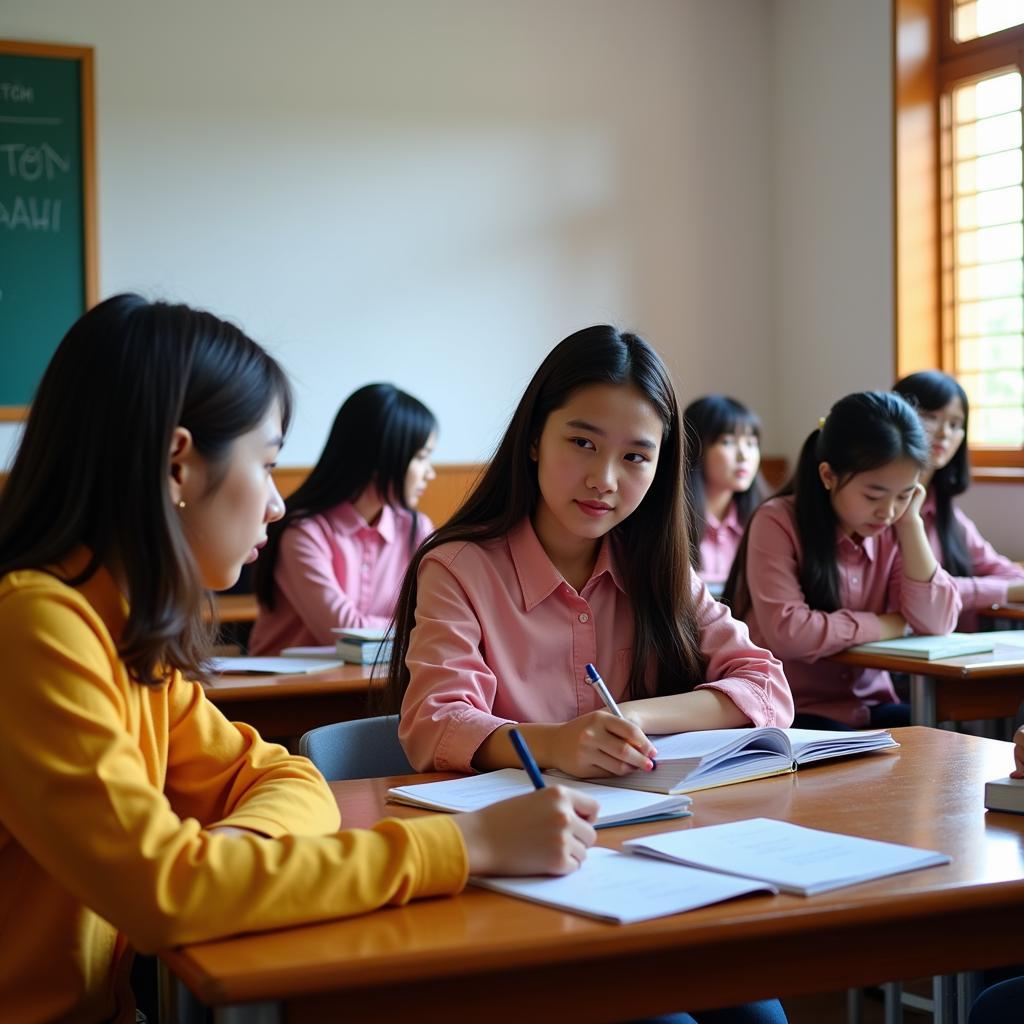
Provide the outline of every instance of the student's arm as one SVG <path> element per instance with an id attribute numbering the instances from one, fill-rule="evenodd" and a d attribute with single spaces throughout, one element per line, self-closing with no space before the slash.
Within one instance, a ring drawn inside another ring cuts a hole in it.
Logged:
<path id="1" fill-rule="evenodd" d="M 126 933 L 138 949 L 149 950 L 246 931 L 267 929 L 359 913 L 387 903 L 402 903 L 415 896 L 456 892 L 465 884 L 468 853 L 457 821 L 442 815 L 411 822 L 383 821 L 371 830 L 350 830 L 329 836 L 285 835 L 278 839 L 212 834 L 198 820 L 177 815 L 161 788 L 159 747 L 168 730 L 163 694 L 137 693 L 140 685 L 125 678 L 111 639 L 84 601 L 23 592 L 0 598 L 0 645 L 5 653 L 5 670 L 0 675 L 0 818 L 11 835 L 54 881 Z M 240 802 L 259 813 L 222 819 L 267 829 L 299 824 L 294 817 L 251 798 Z M 310 831 L 321 830 L 328 822 L 318 797 L 298 797 L 317 805 Z M 140 716 L 145 723 L 141 744 L 124 725 Z"/>
<path id="2" fill-rule="evenodd" d="M 411 680 L 403 702 L 399 735 L 409 760 L 419 770 L 473 771 L 521 766 L 506 734 L 515 722 L 492 713 L 499 682 L 482 654 L 482 629 L 473 601 L 451 566 L 430 554 L 419 566 L 416 617 L 406 658 Z M 565 723 L 524 723 L 517 726 L 541 767 L 557 767 L 576 775 L 622 774 L 635 768 L 648 767 L 651 744 L 635 725 L 600 710 Z"/>
<path id="3" fill-rule="evenodd" d="M 281 746 L 263 741 L 257 732 L 246 724 L 229 722 L 215 705 L 207 700 L 200 684 L 185 682 L 176 674 L 169 687 L 167 706 L 170 719 L 167 771 L 164 789 L 173 810 L 182 818 L 195 817 L 204 827 L 237 827 L 275 838 L 285 834 L 323 835 L 336 832 L 340 824 L 337 804 L 319 772 L 308 759 L 291 755 Z"/>
<path id="4" fill-rule="evenodd" d="M 960 598 L 952 578 L 938 565 L 927 539 L 919 511 L 925 491 L 919 486 L 907 510 L 895 525 L 899 547 L 890 578 L 888 607 L 896 608 L 917 634 L 944 634 L 954 630 L 962 607 Z"/>
<path id="5" fill-rule="evenodd" d="M 811 609 L 806 602 L 799 579 L 799 545 L 794 522 L 784 501 L 774 500 L 759 508 L 749 526 L 746 573 L 754 613 L 766 647 L 784 663 L 791 658 L 812 662 L 831 656 L 853 645 L 882 639 L 883 623 L 875 612 L 843 609 L 832 612 Z"/>
<path id="6" fill-rule="evenodd" d="M 976 525 L 963 511 L 954 505 L 954 515 L 963 531 L 966 549 L 971 562 L 972 576 L 954 578 L 964 609 L 976 610 L 1007 602 L 1024 600 L 1024 567 L 999 554 L 981 534 Z"/>
<path id="7" fill-rule="evenodd" d="M 646 733 L 654 734 L 745 726 L 789 726 L 793 719 L 793 699 L 780 662 L 768 651 L 753 644 L 745 625 L 733 618 L 728 608 L 712 598 L 695 573 L 692 577 L 702 656 L 706 659 L 706 682 L 691 692 L 624 703 L 620 709 Z"/>
<path id="8" fill-rule="evenodd" d="M 338 552 L 322 526 L 313 516 L 288 526 L 280 538 L 280 547 L 274 573 L 274 582 L 314 636 L 318 644 L 326 645 L 334 643 L 333 628 L 387 628 L 390 617 L 362 614 L 338 579 L 334 564 Z M 346 567 L 353 575 L 359 572 L 359 566 Z"/>

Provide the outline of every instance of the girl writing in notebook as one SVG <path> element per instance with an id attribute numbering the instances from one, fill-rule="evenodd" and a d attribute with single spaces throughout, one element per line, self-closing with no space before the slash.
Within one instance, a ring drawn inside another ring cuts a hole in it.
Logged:
<path id="1" fill-rule="evenodd" d="M 899 380 L 893 388 L 916 408 L 929 442 L 929 462 L 920 480 L 927 490 L 921 513 L 932 550 L 939 562 L 954 579 L 963 605 L 960 628 L 977 628 L 976 610 L 1009 601 L 1024 600 L 1024 568 L 996 552 L 981 534 L 975 524 L 957 505 L 955 499 L 966 491 L 970 482 L 967 436 L 969 408 L 968 396 L 954 377 L 938 371 L 922 371 Z"/>
<path id="2" fill-rule="evenodd" d="M 598 777 L 652 768 L 656 751 L 646 734 L 752 725 L 789 725 L 792 714 L 791 696 L 778 660 L 749 641 L 745 627 L 712 597 L 690 566 L 683 481 L 684 442 L 676 396 L 665 365 L 641 337 L 597 325 L 575 333 L 556 346 L 534 375 L 487 470 L 459 511 L 415 554 L 399 598 L 388 690 L 393 707 L 401 709 L 400 737 L 412 764 L 421 770 L 482 771 L 519 765 L 508 731 L 516 726 L 541 766 L 558 768 L 577 776 Z M 773 1024 L 786 1019 L 776 1000 L 695 1017 L 702 1022 Z M 596 664 L 624 718 L 610 714 L 586 679 L 586 664 Z"/>
<path id="3" fill-rule="evenodd" d="M 371 384 L 357 390 L 342 404 L 318 462 L 302 485 L 289 497 L 285 516 L 268 530 L 268 544 L 256 568 L 256 590 L 261 608 L 248 645 L 254 654 L 278 653 L 285 647 L 334 644 L 334 627 L 388 627 L 401 583 L 413 553 L 434 528 L 428 517 L 416 511 L 420 498 L 435 475 L 430 461 L 437 437 L 437 419 L 421 402 L 390 384 Z"/>
<path id="4" fill-rule="evenodd" d="M 752 517 L 724 594 L 737 616 L 747 621 L 752 638 L 781 656 L 796 700 L 796 725 L 814 728 L 888 727 L 909 724 L 909 707 L 899 702 L 888 673 L 824 661 L 851 645 L 903 636 L 909 627 L 921 634 L 944 634 L 953 629 L 960 606 L 956 586 L 931 553 L 920 514 L 925 492 L 918 479 L 928 463 L 927 442 L 914 410 L 898 395 L 866 391 L 842 398 L 804 443 L 794 475 L 779 495 L 766 502 Z"/>
<path id="5" fill-rule="evenodd" d="M 125 295 L 107 300 L 86 313 L 62 340 L 38 389 L 13 468 L 0 498 L 0 704 L 0 971 L 0 999 L 4 1020 L 135 1021 L 128 981 L 132 946 L 143 951 L 352 914 L 426 895 L 457 892 L 471 870 L 501 873 L 570 872 L 593 840 L 594 802 L 550 788 L 472 815 L 382 822 L 372 830 L 339 831 L 338 807 L 312 764 L 260 739 L 252 728 L 226 720 L 197 683 L 210 638 L 206 589 L 228 587 L 262 546 L 268 525 L 284 511 L 270 475 L 290 414 L 291 390 L 279 366 L 240 330 L 205 313 Z"/>
<path id="6" fill-rule="evenodd" d="M 722 395 L 713 394 L 697 399 L 685 408 L 683 419 L 686 442 L 686 487 L 689 510 L 690 548 L 695 567 L 704 581 L 719 592 L 727 578 L 750 516 L 765 497 L 766 488 L 760 473 L 760 421 L 754 412 L 736 400 Z"/>
<path id="7" fill-rule="evenodd" d="M 600 325 L 571 335 L 553 350 L 535 373 L 484 476 L 454 518 L 429 539 L 413 559 L 398 606 L 389 693 L 402 712 L 401 736 L 411 762 L 420 769 L 485 770 L 518 764 L 506 733 L 517 721 L 538 762 L 585 778 L 649 768 L 655 751 L 645 734 L 748 725 L 790 724 L 790 692 L 777 660 L 749 642 L 745 628 L 714 600 L 690 567 L 683 488 L 683 437 L 674 390 L 663 362 L 641 338 Z M 626 718 L 610 715 L 585 677 L 585 665 L 595 664 Z"/>

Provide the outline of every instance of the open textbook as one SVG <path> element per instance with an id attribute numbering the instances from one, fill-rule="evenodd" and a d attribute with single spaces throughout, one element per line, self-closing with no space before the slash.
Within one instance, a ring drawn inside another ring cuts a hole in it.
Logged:
<path id="1" fill-rule="evenodd" d="M 787 892 L 808 896 L 844 886 L 951 862 L 949 856 L 938 852 L 810 829 L 775 820 L 761 818 L 660 834 L 627 841 L 621 853 L 599 848 L 591 849 L 579 871 L 564 877 L 472 878 L 472 884 L 549 906 L 617 923 L 628 923 L 673 914 L 759 891 Z"/>
<path id="2" fill-rule="evenodd" d="M 795 771 L 799 765 L 860 753 L 898 748 L 899 744 L 884 730 L 854 732 L 763 727 L 720 730 L 709 730 L 650 737 L 657 750 L 657 767 L 651 772 L 636 771 L 623 776 L 600 779 L 601 786 L 626 788 L 673 795 Z"/>
<path id="3" fill-rule="evenodd" d="M 337 657 L 287 656 L 220 656 L 210 659 L 212 671 L 222 674 L 306 674 L 339 667 L 342 661 Z"/>
<path id="4" fill-rule="evenodd" d="M 400 786 L 388 790 L 388 798 L 393 801 L 430 810 L 453 812 L 473 811 L 500 801 L 531 792 L 535 789 L 525 771 L 510 768 L 451 780 Z M 690 814 L 690 799 L 684 796 L 660 797 L 634 790 L 620 790 L 580 780 L 552 779 L 592 797 L 599 803 L 598 827 L 679 817 Z"/>

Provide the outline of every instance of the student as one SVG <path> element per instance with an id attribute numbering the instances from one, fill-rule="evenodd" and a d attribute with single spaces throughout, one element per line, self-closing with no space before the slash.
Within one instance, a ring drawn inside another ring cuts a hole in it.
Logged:
<path id="1" fill-rule="evenodd" d="M 767 495 L 760 471 L 760 422 L 755 413 L 736 400 L 722 395 L 712 394 L 695 400 L 684 411 L 683 419 L 686 436 L 686 485 L 689 510 L 690 548 L 695 567 L 704 581 L 720 590 L 727 578 L 750 516 Z"/>
<path id="2" fill-rule="evenodd" d="M 968 396 L 954 377 L 938 371 L 922 371 L 903 378 L 895 384 L 894 390 L 905 397 L 916 408 L 930 444 L 929 463 L 921 478 L 928 492 L 921 513 L 932 550 L 942 566 L 953 578 L 960 595 L 964 611 L 959 624 L 960 629 L 977 629 L 977 610 L 1010 601 L 1024 600 L 1024 568 L 997 553 L 981 534 L 976 526 L 955 503 L 955 498 L 966 491 L 971 480 L 966 440 L 969 412 Z"/>
<path id="3" fill-rule="evenodd" d="M 413 559 L 399 600 L 390 682 L 391 699 L 402 711 L 401 737 L 413 764 L 424 770 L 484 770 L 517 764 L 507 733 L 518 721 L 539 763 L 586 777 L 649 768 L 654 749 L 644 734 L 745 725 L 789 724 L 790 692 L 776 659 L 750 644 L 745 628 L 711 597 L 689 565 L 682 478 L 683 444 L 678 408 L 668 372 L 644 340 L 602 325 L 577 332 L 555 347 L 535 373 L 486 472 L 457 515 L 427 541 Z M 585 664 L 595 664 L 627 719 L 615 719 L 585 680 Z"/>
<path id="4" fill-rule="evenodd" d="M 401 582 L 413 553 L 434 527 L 428 517 L 416 511 L 420 498 L 435 474 L 430 461 L 437 437 L 437 419 L 420 401 L 389 384 L 370 384 L 354 392 L 339 409 L 323 452 L 308 478 L 289 498 L 284 518 L 268 530 L 268 544 L 256 568 L 256 589 L 261 609 L 248 644 L 253 654 L 277 653 L 286 647 L 333 644 L 335 627 L 386 627 L 391 619 Z"/>
<path id="5" fill-rule="evenodd" d="M 135 1021 L 127 980 L 132 946 L 143 951 L 353 914 L 420 896 L 457 892 L 472 872 L 569 872 L 584 858 L 596 805 L 552 788 L 466 816 L 383 821 L 371 830 L 338 831 L 338 808 L 312 764 L 262 740 L 250 726 L 229 723 L 192 680 L 201 677 L 210 629 L 204 623 L 205 588 L 225 588 L 257 554 L 269 522 L 282 516 L 282 503 L 270 475 L 290 413 L 290 389 L 279 366 L 238 329 L 205 313 L 122 294 L 87 312 L 65 336 L 41 382 L 10 477 L 0 499 L 0 704 L 0 1000 L 4 1020 Z"/>
<path id="6" fill-rule="evenodd" d="M 943 634 L 953 629 L 960 605 L 955 585 L 934 560 L 919 513 L 925 492 L 918 479 L 927 464 L 927 442 L 916 416 L 904 399 L 890 393 L 865 392 L 849 395 L 835 404 L 820 428 L 811 433 L 802 448 L 795 474 L 779 495 L 766 502 L 752 517 L 724 593 L 735 613 L 749 624 L 751 637 L 780 656 L 793 689 L 797 712 L 794 725 L 815 728 L 889 727 L 909 724 L 909 706 L 898 701 L 888 673 L 835 664 L 823 660 L 855 644 L 903 636 L 908 626 L 920 634 Z"/>

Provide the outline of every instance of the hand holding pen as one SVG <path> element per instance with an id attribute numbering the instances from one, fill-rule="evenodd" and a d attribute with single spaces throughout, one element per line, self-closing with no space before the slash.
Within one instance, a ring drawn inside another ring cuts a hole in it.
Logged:
<path id="1" fill-rule="evenodd" d="M 627 721 L 608 689 L 602 678 L 593 664 L 587 663 L 585 667 L 587 681 L 596 691 L 607 709 L 620 720 Z M 643 750 L 649 748 L 649 756 L 651 763 L 650 771 L 657 766 L 654 757 L 657 751 L 644 736 L 645 743 Z"/>
<path id="2" fill-rule="evenodd" d="M 589 713 L 559 725 L 534 726 L 534 730 L 543 730 L 537 741 L 543 741 L 541 752 L 544 766 L 555 767 L 578 778 L 592 778 L 624 775 L 634 771 L 651 771 L 654 767 L 655 748 L 637 725 L 625 718 L 609 694 L 606 700 L 611 701 L 610 714 L 602 710 Z"/>

